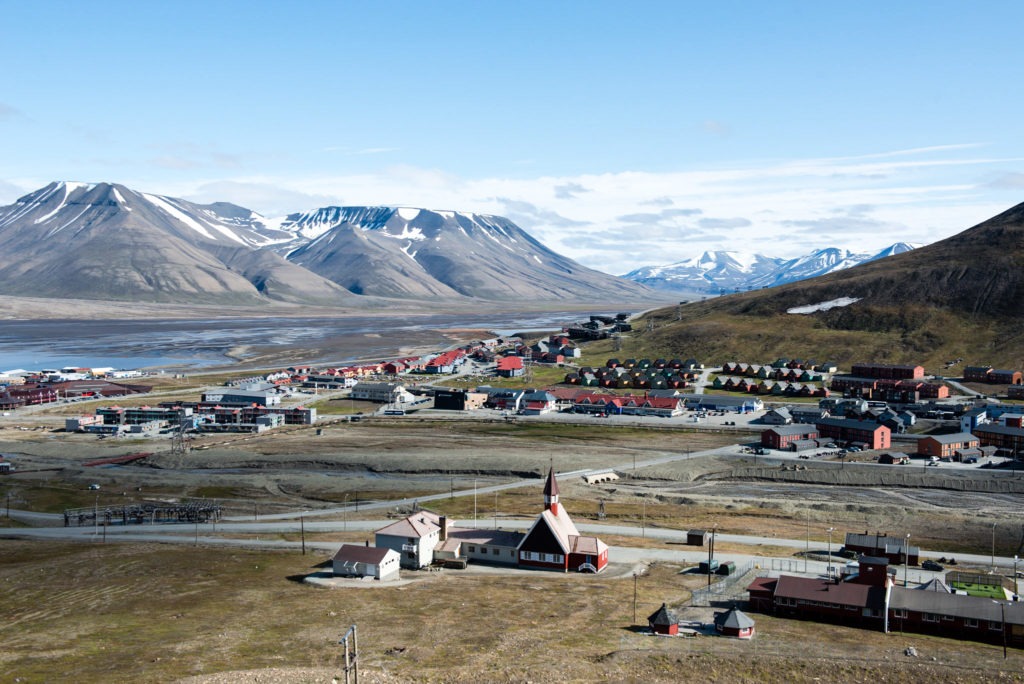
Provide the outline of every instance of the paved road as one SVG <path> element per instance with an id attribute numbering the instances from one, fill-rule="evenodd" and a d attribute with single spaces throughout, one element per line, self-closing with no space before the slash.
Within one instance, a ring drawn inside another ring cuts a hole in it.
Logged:
<path id="1" fill-rule="evenodd" d="M 296 549 L 301 548 L 301 541 L 288 541 L 277 538 L 281 534 L 298 534 L 302 529 L 312 534 L 351 531 L 371 532 L 393 521 L 377 519 L 338 521 L 265 520 L 260 522 L 231 521 L 216 523 L 143 526 L 110 526 L 104 531 L 102 527 L 66 527 L 0 528 L 0 537 L 99 541 L 105 537 L 111 541 L 216 545 L 221 546 Z M 675 549 L 632 547 L 612 547 L 611 555 L 616 563 L 649 562 L 659 560 L 693 564 L 707 559 L 708 547 L 691 547 Z M 826 574 L 827 561 L 823 560 L 738 553 L 716 552 L 715 557 L 721 561 L 732 561 L 738 564 L 754 563 L 765 569 L 797 573 Z M 624 525 L 578 523 L 580 532 L 655 539 L 682 546 L 686 540 L 686 531 Z M 717 534 L 716 541 L 756 546 L 788 547 L 799 550 L 809 549 L 813 553 L 827 556 L 827 547 L 818 541 L 773 538 L 744 535 Z M 897 567 L 899 581 L 925 582 L 943 573 Z M 991 556 L 958 554 L 959 562 L 985 567 L 991 563 Z M 502 529 L 528 529 L 534 519 L 504 520 L 499 522 Z M 306 543 L 307 548 L 328 551 L 337 550 L 338 542 L 311 541 Z M 463 526 L 485 529 L 494 526 L 491 519 L 481 517 L 476 521 L 462 521 Z M 996 556 L 994 565 L 1002 572 L 1014 569 L 1014 559 Z M 832 566 L 841 568 L 848 560 L 834 555 Z M 945 552 L 921 550 L 922 557 L 938 557 Z M 245 538 L 225 536 L 245 534 Z M 260 539 L 264 534 L 274 538 Z M 841 543 L 832 548 L 837 552 Z"/>

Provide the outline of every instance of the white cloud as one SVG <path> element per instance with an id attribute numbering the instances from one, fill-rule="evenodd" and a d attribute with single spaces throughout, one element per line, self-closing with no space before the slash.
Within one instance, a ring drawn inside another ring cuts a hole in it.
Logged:
<path id="1" fill-rule="evenodd" d="M 408 206 L 507 215 L 549 247 L 588 266 L 614 273 L 684 260 L 708 250 L 732 249 L 788 258 L 827 246 L 862 251 L 879 249 L 897 241 L 925 244 L 955 234 L 1008 208 L 1007 193 L 1024 183 L 1021 160 L 974 155 L 975 144 L 937 146 L 849 157 L 763 161 L 661 173 L 637 171 L 563 176 L 465 178 L 441 170 L 398 165 L 381 171 L 335 176 L 284 177 L 264 176 L 205 178 L 155 187 L 148 179 L 144 187 L 122 179 L 130 187 L 204 202 L 230 201 L 272 217 L 334 204 Z M 6 203 L 52 179 L 33 184 L 8 177 L 6 186 L 0 180 L 0 203 Z"/>

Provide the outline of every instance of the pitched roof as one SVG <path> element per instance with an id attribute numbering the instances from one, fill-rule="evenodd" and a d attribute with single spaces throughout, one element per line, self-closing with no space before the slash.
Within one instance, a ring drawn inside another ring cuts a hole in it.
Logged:
<path id="1" fill-rule="evenodd" d="M 917 590 L 938 592 L 941 593 L 952 593 L 952 590 L 940 579 L 936 577 L 924 584 L 922 584 L 915 588 Z"/>
<path id="2" fill-rule="evenodd" d="M 564 506 L 559 506 L 557 516 L 549 509 L 544 510 L 537 518 L 523 539 L 524 543 L 538 525 L 544 524 L 551 532 L 563 553 L 568 554 L 572 552 L 573 546 L 572 537 L 580 537 L 579 533 Z"/>
<path id="3" fill-rule="evenodd" d="M 467 528 L 451 528 L 448 533 L 449 542 L 454 539 L 462 543 L 499 546 L 516 548 L 525 536 L 523 532 L 504 530 Z"/>
<path id="4" fill-rule="evenodd" d="M 521 357 L 515 356 L 506 356 L 497 360 L 497 368 L 500 370 L 516 370 L 523 369 L 523 361 Z"/>
<path id="5" fill-rule="evenodd" d="M 590 555 L 599 555 L 607 550 L 607 545 L 598 538 L 593 536 L 570 536 L 570 552 L 575 554 Z"/>
<path id="6" fill-rule="evenodd" d="M 663 603 L 659 609 L 648 618 L 649 624 L 663 626 L 667 626 L 675 624 L 678 622 L 678 618 L 671 612 L 667 609 L 667 604 Z"/>
<path id="7" fill-rule="evenodd" d="M 714 622 L 716 626 L 724 628 L 739 629 L 746 629 L 754 627 L 754 620 L 736 608 L 728 611 L 714 614 Z"/>
<path id="8" fill-rule="evenodd" d="M 412 538 L 420 538 L 432 533 L 440 531 L 440 516 L 429 511 L 422 510 L 376 531 L 376 535 L 382 534 L 388 536 L 392 536 Z M 449 527 L 452 521 L 448 521 Z"/>
<path id="9" fill-rule="evenodd" d="M 989 598 L 945 593 L 938 591 L 922 591 L 893 586 L 890 603 L 890 609 L 904 609 L 916 612 L 924 612 L 948 616 L 991 621 L 1001 621 L 1005 612 L 1005 623 L 1013 625 L 1024 625 L 1024 604 L 1017 602 L 998 602 Z"/>
<path id="10" fill-rule="evenodd" d="M 832 603 L 844 606 L 867 607 L 881 608 L 884 604 L 885 588 L 849 582 L 836 583 L 830 580 L 782 575 L 779 579 L 773 596 L 800 600 Z"/>
<path id="11" fill-rule="evenodd" d="M 333 557 L 333 560 L 338 561 L 352 563 L 365 563 L 379 565 L 389 553 L 398 554 L 390 549 L 382 547 L 370 547 L 362 545 L 347 544 L 343 544 Z"/>

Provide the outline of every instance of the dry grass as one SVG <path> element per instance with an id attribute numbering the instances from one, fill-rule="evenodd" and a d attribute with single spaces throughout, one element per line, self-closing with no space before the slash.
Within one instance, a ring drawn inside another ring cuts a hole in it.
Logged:
<path id="1" fill-rule="evenodd" d="M 0 566 L 0 598 L 6 618 L 1 627 L 0 676 L 4 681 L 165 682 L 192 675 L 272 668 L 280 682 L 328 681 L 340 672 L 338 639 L 351 624 L 358 624 L 363 681 L 471 682 L 694 681 L 782 682 L 855 680 L 860 681 L 1011 681 L 1020 676 L 1020 651 L 1005 663 L 996 647 L 924 637 L 898 636 L 756 616 L 760 635 L 751 643 L 704 636 L 694 640 L 655 638 L 639 633 L 633 622 L 633 582 L 628 579 L 530 572 L 514 574 L 407 573 L 420 581 L 402 586 L 361 589 L 320 589 L 289 580 L 314 570 L 315 560 L 292 553 L 118 545 L 89 545 L 6 542 Z M 680 574 L 678 566 L 654 565 L 637 582 L 637 623 L 663 603 L 685 607 L 690 590 L 704 579 Z M 912 643 L 924 657 L 918 660 L 903 657 L 902 649 Z M 216 678 L 212 681 L 253 681 L 253 675 Z"/>

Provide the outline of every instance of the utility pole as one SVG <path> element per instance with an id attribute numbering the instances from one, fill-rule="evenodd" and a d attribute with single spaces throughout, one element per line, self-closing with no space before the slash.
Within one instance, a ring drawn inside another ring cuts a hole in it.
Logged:
<path id="1" fill-rule="evenodd" d="M 805 555 L 804 574 L 808 573 L 807 563 L 808 565 L 809 547 L 809 508 L 806 511 L 806 521 L 805 544 Z"/>
<path id="2" fill-rule="evenodd" d="M 708 569 L 707 584 L 709 588 L 711 586 L 712 566 L 712 560 L 713 562 L 715 540 L 717 525 L 712 527 L 712 533 L 709 546 Z"/>
<path id="3" fill-rule="evenodd" d="M 302 555 L 306 555 L 306 550 L 304 530 L 304 516 L 300 515 L 300 527 L 301 541 Z"/>
<path id="4" fill-rule="evenodd" d="M 996 524 L 998 523 L 992 522 L 992 532 L 991 555 L 991 568 L 990 570 L 993 574 L 995 571 L 994 559 L 995 549 L 995 538 Z"/>
<path id="5" fill-rule="evenodd" d="M 646 499 L 642 499 L 642 538 L 645 538 L 646 518 Z"/>
<path id="6" fill-rule="evenodd" d="M 633 576 L 634 582 L 633 607 L 633 619 L 632 621 L 635 625 L 637 618 L 636 619 L 637 604 L 637 584 L 638 574 L 634 572 Z"/>
<path id="7" fill-rule="evenodd" d="M 909 544 L 910 534 L 908 533 L 905 537 L 905 544 L 904 548 L 905 554 L 905 560 L 904 564 L 905 568 L 904 577 L 904 587 L 906 588 L 908 585 L 909 556 Z"/>
<path id="8" fill-rule="evenodd" d="M 478 480 L 474 479 L 474 513 L 473 517 L 474 523 L 474 528 L 478 527 L 477 526 L 477 481 Z"/>
<path id="9" fill-rule="evenodd" d="M 343 646 L 344 652 L 344 666 L 345 684 L 358 684 L 358 649 L 356 625 L 354 623 L 342 638 L 340 642 Z M 350 679 L 350 673 L 354 676 Z M 351 636 L 351 643 L 348 641 Z"/>
<path id="10" fill-rule="evenodd" d="M 828 558 L 827 575 L 831 580 L 832 574 L 832 554 L 831 550 L 832 540 L 832 534 L 835 528 L 831 527 L 827 529 L 828 537 Z"/>

